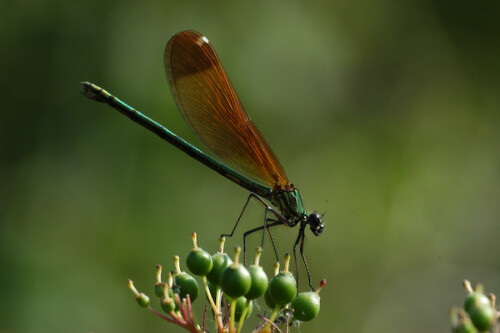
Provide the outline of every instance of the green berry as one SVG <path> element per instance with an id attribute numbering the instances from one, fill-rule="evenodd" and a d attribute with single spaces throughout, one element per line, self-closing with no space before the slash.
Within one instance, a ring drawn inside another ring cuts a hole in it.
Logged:
<path id="1" fill-rule="evenodd" d="M 269 293 L 272 300 L 276 305 L 284 306 L 291 302 L 295 297 L 297 292 L 295 279 L 290 272 L 281 272 L 271 279 L 269 283 Z"/>
<path id="2" fill-rule="evenodd" d="M 145 307 L 145 308 L 149 307 L 150 301 L 148 296 L 143 293 L 138 292 L 134 285 L 132 280 L 128 279 L 130 280 L 127 280 L 127 285 L 129 288 L 134 294 L 136 298 L 136 300 L 141 307 Z"/>
<path id="3" fill-rule="evenodd" d="M 478 307 L 473 309 L 468 313 L 472 322 L 477 329 L 482 332 L 489 330 L 492 325 L 494 321 L 496 316 L 496 312 L 490 304 L 487 306 Z"/>
<path id="4" fill-rule="evenodd" d="M 194 274 L 200 276 L 206 276 L 211 270 L 213 265 L 212 258 L 209 253 L 200 248 L 194 248 L 188 255 L 186 259 L 186 264 L 189 270 Z"/>
<path id="5" fill-rule="evenodd" d="M 301 321 L 309 321 L 313 319 L 318 315 L 320 308 L 320 298 L 318 294 L 309 290 L 308 292 L 303 292 L 294 298 L 291 304 L 292 309 L 295 309 L 293 314 L 295 318 Z"/>
<path id="6" fill-rule="evenodd" d="M 475 333 L 479 332 L 477 330 L 471 321 L 468 321 L 466 322 L 455 331 L 453 332 L 460 333 Z"/>
<path id="7" fill-rule="evenodd" d="M 171 313 L 171 312 L 176 310 L 176 306 L 178 307 L 176 304 L 175 300 L 172 298 L 166 299 L 164 298 L 160 301 L 161 305 L 161 306 L 166 313 Z"/>
<path id="8" fill-rule="evenodd" d="M 193 243 L 193 249 L 188 255 L 186 259 L 186 263 L 189 270 L 194 274 L 200 276 L 205 276 L 209 273 L 212 268 L 213 262 L 212 264 L 212 259 L 208 252 L 205 251 L 197 246 L 197 235 L 194 231 L 191 235 Z"/>
<path id="9" fill-rule="evenodd" d="M 465 311 L 469 314 L 471 320 L 475 327 L 480 331 L 484 331 L 488 330 L 491 326 L 496 316 L 496 312 L 493 308 L 490 299 L 481 291 L 483 290 L 481 286 L 478 286 L 475 291 L 467 295 L 466 299 L 464 303 L 464 307 Z"/>
<path id="10" fill-rule="evenodd" d="M 220 278 L 222 271 L 232 264 L 232 261 L 226 253 L 217 253 L 212 256 L 213 265 L 211 270 L 206 276 L 209 282 L 214 283 L 212 284 L 220 285 Z"/>
<path id="11" fill-rule="evenodd" d="M 269 287 L 268 287 L 265 292 L 264 295 L 264 299 L 266 304 L 269 308 L 273 309 L 277 306 L 271 298 L 269 291 Z"/>
<path id="12" fill-rule="evenodd" d="M 251 278 L 250 274 L 246 268 L 238 262 L 239 256 L 241 249 L 240 247 L 235 247 L 235 257 L 234 263 L 227 267 L 222 273 L 220 277 L 220 284 L 222 289 L 226 295 L 232 298 L 236 298 L 246 295 L 250 289 L 251 285 Z"/>
<path id="13" fill-rule="evenodd" d="M 164 291 L 163 293 L 162 278 L 161 279 L 162 271 L 162 266 L 160 265 L 156 265 L 156 274 L 157 280 L 154 287 L 155 293 L 159 298 L 163 297 Z"/>
<path id="14" fill-rule="evenodd" d="M 238 264 L 232 264 L 223 271 L 220 278 L 220 282 L 222 289 L 229 297 L 233 298 L 237 298 L 247 294 L 250 289 L 251 285 L 251 278 L 250 274 L 246 268 L 242 265 Z"/>
<path id="15" fill-rule="evenodd" d="M 464 303 L 464 309 L 468 314 L 473 308 L 477 308 L 485 306 L 491 306 L 491 304 L 489 298 L 481 292 L 479 291 L 475 291 L 475 292 L 468 294 Z"/>
<path id="16" fill-rule="evenodd" d="M 149 297 L 143 293 L 141 293 L 137 295 L 136 299 L 138 303 L 141 307 L 148 307 L 150 303 Z"/>
<path id="17" fill-rule="evenodd" d="M 182 272 L 175 276 L 175 285 L 179 288 L 176 291 L 179 295 L 181 299 L 185 298 L 189 293 L 191 302 L 194 302 L 198 296 L 199 292 L 199 287 L 197 281 L 190 275 L 184 272 Z"/>
<path id="18" fill-rule="evenodd" d="M 251 285 L 250 289 L 245 296 L 246 298 L 251 299 L 255 299 L 263 295 L 267 288 L 268 284 L 268 280 L 267 276 L 261 266 L 252 265 L 248 268 L 251 278 Z"/>
<path id="19" fill-rule="evenodd" d="M 245 305 L 247 300 L 244 296 L 237 298 L 236 302 L 235 303 L 236 308 L 235 309 L 235 321 L 239 322 Z M 251 314 L 253 309 L 253 303 L 254 302 L 250 301 L 245 317 L 246 320 Z"/>
<path id="20" fill-rule="evenodd" d="M 179 306 L 176 301 L 174 295 L 174 293 L 167 283 L 160 283 L 162 294 L 160 298 L 160 304 L 163 309 L 166 313 L 169 313 L 175 310 L 175 311 L 179 310 Z M 169 281 L 172 277 L 171 273 L 169 274 Z"/>
<path id="21" fill-rule="evenodd" d="M 154 288 L 155 293 L 159 298 L 160 296 L 160 298 L 164 296 L 162 284 L 162 282 L 156 282 Z"/>

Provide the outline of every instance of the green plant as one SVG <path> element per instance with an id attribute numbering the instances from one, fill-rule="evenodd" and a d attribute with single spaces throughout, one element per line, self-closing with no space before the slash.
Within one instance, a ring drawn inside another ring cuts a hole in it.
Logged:
<path id="1" fill-rule="evenodd" d="M 496 310 L 496 296 L 492 293 L 487 296 L 485 295 L 483 286 L 479 284 L 473 289 L 469 281 L 465 280 L 463 284 L 467 294 L 464 304 L 463 309 L 455 307 L 451 309 L 450 316 L 452 329 L 454 333 L 467 333 L 486 332 L 497 333 L 500 331 L 499 318 L 500 313 Z"/>
<path id="2" fill-rule="evenodd" d="M 284 325 L 287 333 L 293 321 L 307 321 L 313 319 L 319 313 L 319 290 L 327 283 L 323 279 L 319 288 L 314 292 L 304 292 L 297 295 L 296 282 L 294 277 L 288 270 L 290 255 L 285 255 L 285 269 L 279 273 L 279 263 L 275 263 L 275 273 L 268 286 L 267 275 L 258 263 L 263 250 L 258 246 L 256 253 L 254 264 L 246 267 L 239 263 L 240 247 L 235 247 L 234 262 L 224 252 L 224 238 L 219 239 L 220 249 L 216 254 L 211 256 L 197 245 L 197 234 L 192 232 L 193 247 L 186 259 L 186 265 L 191 273 L 201 278 L 206 296 L 198 298 L 199 289 L 197 280 L 190 274 L 181 270 L 179 257 L 174 255 L 174 262 L 175 270 L 168 274 L 167 282 L 162 281 L 162 266 L 156 265 L 156 282 L 154 286 L 154 294 L 160 298 L 160 305 L 164 313 L 157 310 L 152 306 L 149 297 L 143 293 L 136 290 L 132 281 L 128 280 L 128 285 L 134 294 L 140 306 L 148 309 L 156 315 L 166 321 L 177 325 L 193 333 L 201 333 L 206 332 L 206 318 L 208 305 L 211 308 L 215 324 L 215 331 L 219 333 L 229 332 L 242 333 L 243 322 L 251 315 L 253 307 L 253 300 L 262 297 L 271 297 L 273 311 L 269 319 L 260 314 L 261 321 L 252 332 L 280 332 Z M 202 324 L 198 323 L 191 304 L 197 299 L 207 299 L 209 304 L 205 306 Z M 293 311 L 297 311 L 297 316 L 293 315 Z"/>

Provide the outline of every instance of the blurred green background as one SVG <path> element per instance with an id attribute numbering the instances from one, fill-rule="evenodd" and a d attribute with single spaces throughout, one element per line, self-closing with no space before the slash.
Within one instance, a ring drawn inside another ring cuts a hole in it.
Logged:
<path id="1" fill-rule="evenodd" d="M 191 246 L 190 232 L 198 231 L 201 246 L 215 253 L 219 233 L 230 230 L 249 193 L 165 143 L 105 105 L 92 102 L 81 95 L 79 81 L 88 80 L 100 85 L 203 149 L 176 109 L 164 76 L 162 57 L 165 44 L 174 33 L 191 28 L 205 34 L 215 47 L 246 108 L 283 163 L 290 179 L 300 188 L 308 209 L 324 213 L 328 229 L 318 239 L 308 232 L 306 250 L 315 285 L 324 277 L 329 283 L 322 293 L 322 311 L 315 321 L 302 325 L 302 332 L 441 332 L 449 330 L 448 307 L 461 304 L 465 294 L 460 285 L 464 277 L 486 285 L 486 290 L 500 293 L 498 242 L 500 234 L 500 3 L 496 1 L 302 1 L 49 1 L 1 1 L 0 39 L 1 107 L 0 134 L 0 287 L 0 332 L 182 332 L 138 307 L 124 282 L 131 277 L 139 288 L 151 294 L 155 265 L 161 263 L 170 270 L 173 253 L 185 257 Z M 229 241 L 228 249 L 241 242 L 241 231 L 261 223 L 262 209 L 254 204 L 236 238 Z M 283 228 L 274 232 L 280 252 L 290 251 L 297 230 Z M 265 263 L 270 274 L 273 260 L 268 247 Z"/>

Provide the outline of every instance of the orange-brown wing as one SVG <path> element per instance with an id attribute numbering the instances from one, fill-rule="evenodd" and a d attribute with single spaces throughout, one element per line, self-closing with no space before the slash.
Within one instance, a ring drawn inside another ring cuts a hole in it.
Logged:
<path id="1" fill-rule="evenodd" d="M 225 163 L 242 173 L 257 181 L 272 187 L 277 184 L 284 185 L 289 182 L 280 162 L 245 110 L 232 86 L 226 73 L 223 68 L 217 55 L 206 37 L 194 31 L 185 31 L 177 34 L 171 38 L 166 47 L 164 58 L 166 71 L 172 93 L 180 110 L 184 117 L 198 137 Z"/>

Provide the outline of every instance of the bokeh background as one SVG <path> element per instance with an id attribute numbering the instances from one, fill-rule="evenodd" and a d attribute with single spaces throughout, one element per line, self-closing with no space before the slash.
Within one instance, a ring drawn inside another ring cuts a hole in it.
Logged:
<path id="1" fill-rule="evenodd" d="M 0 2 L 0 95 L 1 99 L 0 142 L 0 331 L 13 333 L 34 332 L 181 332 L 138 307 L 124 282 L 131 277 L 139 288 L 151 294 L 156 263 L 171 269 L 174 253 L 185 257 L 191 246 L 190 233 L 197 230 L 202 247 L 215 253 L 219 234 L 230 230 L 249 193 L 165 143 L 105 105 L 88 100 L 80 94 L 79 81 L 94 81 L 203 149 L 175 107 L 164 76 L 162 53 L 167 40 L 178 31 L 194 28 L 211 40 L 249 113 L 281 159 L 290 179 L 300 188 L 308 209 L 324 213 L 328 229 L 318 239 L 308 232 L 306 251 L 315 285 L 324 277 L 329 283 L 322 293 L 322 311 L 317 319 L 302 326 L 301 332 L 441 332 L 449 330 L 448 309 L 463 302 L 464 292 L 460 284 L 465 277 L 486 284 L 486 290 L 500 293 L 498 242 L 500 234 L 500 3 L 496 1 L 428 0 L 409 2 L 395 0 L 369 1 L 54 1 L 23 0 Z M 261 222 L 263 211 L 253 204 L 237 237 L 228 241 L 228 249 L 241 242 L 241 232 Z M 283 228 L 274 232 L 280 254 L 290 250 L 297 230 Z M 272 253 L 268 247 L 264 261 L 271 274 Z"/>

